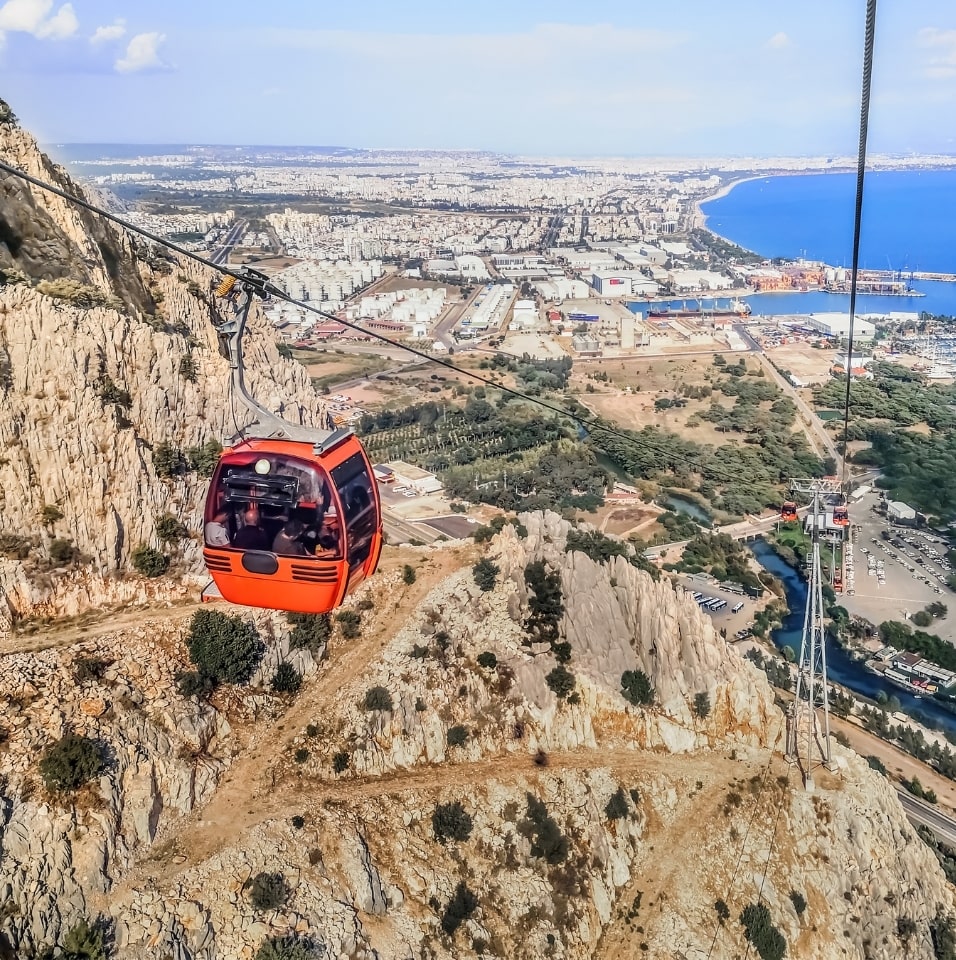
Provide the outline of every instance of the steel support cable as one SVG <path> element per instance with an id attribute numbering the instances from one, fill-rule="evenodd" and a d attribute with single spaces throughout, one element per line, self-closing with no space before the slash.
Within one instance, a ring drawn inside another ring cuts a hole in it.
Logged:
<path id="1" fill-rule="evenodd" d="M 855 202 L 848 337 L 843 442 L 843 457 L 841 485 L 845 495 L 847 491 L 847 469 L 849 424 L 851 405 L 851 390 L 853 361 L 854 329 L 858 276 L 859 255 L 866 161 L 866 155 L 876 12 L 876 0 L 867 0 L 867 5 L 864 46 L 856 191 Z"/>
<path id="2" fill-rule="evenodd" d="M 83 199 L 0 160 L 0 170 L 62 198 L 116 224 L 123 229 L 173 251 L 180 255 L 239 282 L 253 283 L 260 293 L 288 303 L 324 319 L 334 322 L 426 361 L 567 418 L 590 430 L 618 439 L 635 447 L 666 458 L 671 463 L 681 463 L 731 484 L 740 482 L 745 479 L 744 473 L 734 474 L 715 466 L 704 468 L 702 463 L 588 417 L 584 417 L 500 383 L 487 376 L 461 368 L 447 360 L 439 358 L 321 310 L 307 303 L 295 299 L 270 282 L 257 281 L 242 273 L 216 264 L 204 257 L 123 219 Z"/>

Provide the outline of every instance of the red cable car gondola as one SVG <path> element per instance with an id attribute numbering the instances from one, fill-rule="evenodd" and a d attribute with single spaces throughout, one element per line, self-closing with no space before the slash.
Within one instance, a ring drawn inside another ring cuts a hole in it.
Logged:
<path id="1" fill-rule="evenodd" d="M 844 505 L 834 507 L 833 516 L 833 523 L 839 526 L 848 526 L 850 522 L 849 517 L 848 508 Z"/>
<path id="2" fill-rule="evenodd" d="M 221 596 L 231 603 L 303 613 L 325 613 L 340 605 L 349 592 L 375 572 L 382 547 L 382 511 L 371 465 L 360 442 L 349 429 L 320 430 L 288 423 L 261 407 L 245 390 L 242 373 L 241 339 L 253 294 L 268 291 L 264 276 L 248 271 L 250 279 L 242 285 L 236 320 L 219 326 L 220 338 L 233 369 L 231 388 L 259 420 L 234 445 L 224 450 L 210 483 L 204 512 L 204 560 Z M 227 277 L 216 293 L 229 294 L 236 281 Z"/>
<path id="3" fill-rule="evenodd" d="M 781 510 L 781 520 L 784 522 L 794 522 L 798 519 L 797 508 L 797 504 L 793 501 L 787 501 L 783 503 Z"/>

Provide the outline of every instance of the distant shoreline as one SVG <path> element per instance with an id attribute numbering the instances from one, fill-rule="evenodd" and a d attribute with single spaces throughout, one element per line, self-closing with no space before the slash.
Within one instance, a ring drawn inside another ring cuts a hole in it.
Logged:
<path id="1" fill-rule="evenodd" d="M 708 217 L 702 209 L 703 204 L 720 199 L 728 195 L 735 187 L 744 183 L 767 178 L 769 175 L 763 174 L 744 177 L 731 180 L 722 185 L 715 193 L 696 201 L 694 205 L 696 217 L 700 219 L 701 228 L 709 232 L 714 236 L 728 243 L 739 247 L 741 245 L 718 233 L 708 226 Z M 765 256 L 758 251 L 748 251 L 759 256 Z M 741 246 L 741 249 L 748 249 Z"/>

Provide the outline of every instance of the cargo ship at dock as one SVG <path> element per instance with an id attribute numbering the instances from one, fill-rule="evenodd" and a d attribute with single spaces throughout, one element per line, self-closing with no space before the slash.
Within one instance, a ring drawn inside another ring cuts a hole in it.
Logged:
<path id="1" fill-rule="evenodd" d="M 687 307 L 685 303 L 679 308 L 664 306 L 649 307 L 646 313 L 646 319 L 728 319 L 748 317 L 751 313 L 750 305 L 738 299 L 734 299 L 725 307 L 715 306 L 708 308 L 702 305 L 695 307 Z"/>

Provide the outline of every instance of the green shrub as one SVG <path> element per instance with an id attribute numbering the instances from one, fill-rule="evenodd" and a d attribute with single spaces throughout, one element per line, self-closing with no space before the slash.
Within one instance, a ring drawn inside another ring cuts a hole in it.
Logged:
<path id="1" fill-rule="evenodd" d="M 84 918 L 67 932 L 62 941 L 60 956 L 61 960 L 105 960 L 109 957 L 108 948 L 108 934 L 106 922 L 100 918 L 91 924 Z"/>
<path id="2" fill-rule="evenodd" d="M 715 909 L 717 913 L 720 925 L 724 925 L 725 921 L 730 918 L 730 912 L 726 902 L 722 899 L 715 900 Z"/>
<path id="3" fill-rule="evenodd" d="M 524 623 L 532 641 L 555 643 L 559 638 L 560 623 L 564 613 L 563 594 L 560 577 L 555 571 L 549 571 L 543 561 L 538 560 L 528 564 L 524 572 L 525 583 L 529 590 L 528 604 L 529 614 Z"/>
<path id="4" fill-rule="evenodd" d="M 54 539 L 50 545 L 49 551 L 51 560 L 60 564 L 65 564 L 71 562 L 77 554 L 76 549 L 71 541 L 66 539 Z"/>
<path id="5" fill-rule="evenodd" d="M 566 699 L 574 689 L 575 685 L 575 676 L 563 666 L 559 664 L 548 673 L 545 678 L 547 685 L 559 699 Z"/>
<path id="6" fill-rule="evenodd" d="M 325 955 L 325 949 L 311 940 L 290 934 L 279 937 L 271 937 L 262 943 L 255 955 L 254 960 L 317 960 Z"/>
<path id="7" fill-rule="evenodd" d="M 132 564 L 135 570 L 142 575 L 149 578 L 156 578 L 166 573 L 170 564 L 169 557 L 152 547 L 144 544 L 138 547 L 131 555 Z"/>
<path id="8" fill-rule="evenodd" d="M 611 797 L 605 807 L 605 812 L 609 820 L 622 819 L 628 815 L 629 809 L 626 796 L 622 788 L 618 788 L 616 792 Z"/>
<path id="9" fill-rule="evenodd" d="M 791 901 L 798 916 L 802 916 L 807 907 L 807 903 L 803 895 L 797 891 L 791 891 L 789 895 Z"/>
<path id="10" fill-rule="evenodd" d="M 199 447 L 191 447 L 186 450 L 185 456 L 190 470 L 207 477 L 211 476 L 218 462 L 223 449 L 220 443 L 215 440 L 210 440 Z"/>
<path id="11" fill-rule="evenodd" d="M 289 895 L 289 890 L 282 873 L 259 872 L 251 881 L 249 885 L 250 902 L 254 908 L 260 911 L 267 911 L 276 909 L 285 904 Z"/>
<path id="12" fill-rule="evenodd" d="M 47 747 L 40 760 L 39 771 L 47 788 L 53 791 L 64 792 L 74 791 L 102 773 L 106 765 L 102 748 L 97 741 L 74 733 L 67 733 L 63 738 Z"/>
<path id="13" fill-rule="evenodd" d="M 294 815 L 290 821 L 291 825 L 294 829 L 299 830 L 303 829 L 305 825 L 305 820 L 304 816 L 300 815 Z"/>
<path id="14" fill-rule="evenodd" d="M 485 651 L 478 655 L 477 662 L 479 666 L 485 669 L 492 670 L 496 668 L 498 660 L 495 654 L 489 651 Z"/>
<path id="15" fill-rule="evenodd" d="M 697 717 L 703 719 L 707 717 L 711 711 L 711 704 L 709 695 L 706 691 L 695 694 L 694 703 L 694 712 Z"/>
<path id="16" fill-rule="evenodd" d="M 873 769 L 885 776 L 888 776 L 888 772 L 886 767 L 878 757 L 869 754 L 865 759 L 868 765 Z"/>
<path id="17" fill-rule="evenodd" d="M 452 936 L 466 919 L 470 918 L 474 913 L 478 905 L 477 897 L 469 889 L 462 880 L 457 886 L 455 893 L 446 907 L 441 920 L 442 929 L 447 935 Z"/>
<path id="18" fill-rule="evenodd" d="M 370 711 L 382 711 L 391 712 L 393 709 L 393 702 L 391 694 L 388 689 L 382 686 L 374 686 L 366 691 L 363 703 L 364 709 Z"/>
<path id="19" fill-rule="evenodd" d="M 342 636 L 346 639 L 354 639 L 360 637 L 361 627 L 361 615 L 351 610 L 341 610 L 335 617 L 336 622 L 340 625 Z"/>
<path id="20" fill-rule="evenodd" d="M 287 621 L 294 626 L 289 638 L 289 644 L 292 649 L 307 649 L 314 654 L 318 654 L 324 650 L 331 634 L 331 622 L 328 614 L 287 613 Z"/>
<path id="21" fill-rule="evenodd" d="M 42 508 L 41 515 L 41 520 L 44 525 L 51 525 L 63 519 L 64 515 L 60 509 L 54 505 L 47 504 Z"/>
<path id="22" fill-rule="evenodd" d="M 216 686 L 215 680 L 198 670 L 193 671 L 182 671 L 177 673 L 176 678 L 177 689 L 182 697 L 195 697 L 204 699 L 212 693 Z"/>
<path id="23" fill-rule="evenodd" d="M 311 738 L 317 737 L 319 733 L 319 727 L 315 724 L 311 723 L 306 726 L 305 732 L 307 736 Z"/>
<path id="24" fill-rule="evenodd" d="M 415 569 L 410 564 L 405 564 L 403 568 L 402 579 L 406 585 L 411 585 L 416 582 L 417 576 Z"/>
<path id="25" fill-rule="evenodd" d="M 457 800 L 446 804 L 437 804 L 432 816 L 432 825 L 434 834 L 437 841 L 443 844 L 449 840 L 460 841 L 466 841 L 470 837 L 473 826 L 472 818 Z"/>
<path id="26" fill-rule="evenodd" d="M 447 744 L 451 747 L 459 747 L 464 745 L 468 739 L 469 735 L 469 730 L 464 726 L 460 725 L 456 725 L 449 728 L 446 737 Z"/>
<path id="27" fill-rule="evenodd" d="M 126 390 L 116 385 L 108 374 L 104 374 L 99 380 L 97 386 L 97 392 L 104 404 L 113 404 L 128 409 L 132 404 L 132 399 L 130 393 Z"/>
<path id="28" fill-rule="evenodd" d="M 109 665 L 108 662 L 100 658 L 92 657 L 79 657 L 74 662 L 73 675 L 76 682 L 79 683 L 101 679 Z"/>
<path id="29" fill-rule="evenodd" d="M 490 560 L 486 558 L 482 558 L 472 569 L 473 574 L 476 585 L 484 592 L 489 592 L 494 588 L 500 568 Z"/>
<path id="30" fill-rule="evenodd" d="M 642 671 L 626 671 L 622 674 L 621 683 L 623 696 L 631 703 L 635 705 L 651 705 L 654 701 L 655 692 L 646 674 Z"/>
<path id="31" fill-rule="evenodd" d="M 345 772 L 350 765 L 350 754 L 345 751 L 338 751 L 333 757 L 332 767 L 334 772 L 338 774 Z"/>
<path id="32" fill-rule="evenodd" d="M 933 619 L 929 612 L 925 610 L 918 610 L 911 617 L 912 623 L 919 627 L 929 627 L 932 623 Z"/>
<path id="33" fill-rule="evenodd" d="M 178 519 L 170 514 L 165 514 L 155 519 L 155 525 L 158 538 L 163 542 L 169 544 L 175 543 L 187 537 L 188 532 L 184 524 Z"/>
<path id="34" fill-rule="evenodd" d="M 193 616 L 186 642 L 192 661 L 202 673 L 217 683 L 229 683 L 240 684 L 248 682 L 261 660 L 263 646 L 254 628 L 238 615 L 231 616 L 215 610 L 199 610 Z"/>
<path id="35" fill-rule="evenodd" d="M 305 763 L 309 759 L 310 753 L 308 749 L 300 746 L 294 753 L 294 759 L 296 763 L 301 764 Z"/>
<path id="36" fill-rule="evenodd" d="M 302 675 L 289 663 L 283 661 L 279 666 L 272 679 L 272 690 L 277 693 L 297 693 L 302 684 Z"/>
<path id="37" fill-rule="evenodd" d="M 745 930 L 745 937 L 754 947 L 761 960 L 782 960 L 786 951 L 786 940 L 772 923 L 770 913 L 765 904 L 755 902 L 744 909 L 739 919 Z"/>
<path id="38" fill-rule="evenodd" d="M 157 476 L 161 478 L 171 478 L 181 475 L 186 472 L 188 466 L 186 457 L 182 451 L 164 440 L 153 448 L 152 455 L 153 466 Z"/>
<path id="39" fill-rule="evenodd" d="M 179 373 L 186 381 L 196 383 L 198 376 L 198 366 L 192 355 L 186 355 L 181 358 L 179 364 Z"/>

